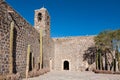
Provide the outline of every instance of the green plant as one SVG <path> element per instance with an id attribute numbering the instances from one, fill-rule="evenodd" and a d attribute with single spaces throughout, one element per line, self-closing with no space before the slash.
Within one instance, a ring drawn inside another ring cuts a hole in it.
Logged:
<path id="1" fill-rule="evenodd" d="M 13 52 L 13 39 L 14 27 L 14 22 L 11 22 L 10 27 L 10 52 L 9 63 L 10 65 L 9 69 L 9 73 L 12 74 L 13 72 L 13 56 L 12 58 Z"/>

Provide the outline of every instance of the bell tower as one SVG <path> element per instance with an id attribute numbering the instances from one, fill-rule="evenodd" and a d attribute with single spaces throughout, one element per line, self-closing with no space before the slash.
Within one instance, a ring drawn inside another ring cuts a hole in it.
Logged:
<path id="1" fill-rule="evenodd" d="M 40 61 L 43 61 L 39 64 L 41 64 L 43 68 L 49 67 L 49 61 L 50 47 L 50 17 L 48 12 L 46 8 L 43 7 L 43 8 L 36 10 L 35 10 L 34 25 L 35 28 L 38 32 L 39 33 L 43 36 L 40 38 L 40 55 L 42 56 Z M 43 31 L 40 31 L 41 30 Z"/>
<path id="2" fill-rule="evenodd" d="M 45 36 L 49 38 L 50 38 L 50 17 L 46 8 L 43 7 L 43 8 L 36 10 L 35 11 L 34 24 L 35 29 L 39 32 L 41 28 L 42 29 L 43 35 L 44 38 Z"/>

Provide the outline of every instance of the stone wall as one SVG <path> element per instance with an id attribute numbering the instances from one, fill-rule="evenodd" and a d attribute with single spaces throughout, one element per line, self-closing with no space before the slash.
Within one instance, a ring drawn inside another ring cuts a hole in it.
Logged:
<path id="1" fill-rule="evenodd" d="M 43 68 L 49 68 L 50 66 L 50 59 L 54 57 L 52 56 L 53 54 L 54 45 L 52 39 L 50 38 L 43 37 Z"/>
<path id="2" fill-rule="evenodd" d="M 0 1 L 0 75 L 5 75 L 9 73 L 10 49 L 10 25 L 12 21 L 15 23 L 14 28 L 13 48 L 13 72 L 16 73 L 20 73 L 22 76 L 23 77 L 25 76 L 26 66 L 27 50 L 27 46 L 30 45 L 31 45 L 30 50 L 30 55 L 31 53 L 30 59 L 30 63 L 29 67 L 32 71 L 33 67 L 35 69 L 37 69 L 41 66 L 39 65 L 40 59 L 40 37 L 39 32 L 40 26 L 42 26 L 44 35 L 43 38 L 43 68 L 50 68 L 50 70 L 63 70 L 63 66 L 64 61 L 68 61 L 69 63 L 69 67 L 70 71 L 80 71 L 84 70 L 89 67 L 88 62 L 85 60 L 84 60 L 83 56 L 85 53 L 89 48 L 94 46 L 94 39 L 93 41 L 94 36 L 75 37 L 56 38 L 50 38 L 50 17 L 45 8 L 40 9 L 41 13 L 44 13 L 42 21 L 37 23 L 39 25 L 35 25 L 36 29 L 33 27 L 22 17 L 13 9 L 9 6 L 6 2 Z M 35 24 L 36 22 L 36 17 L 38 16 L 35 16 Z M 39 29 L 36 28 L 39 27 Z M 45 23 L 44 25 L 42 24 Z"/>
<path id="3" fill-rule="evenodd" d="M 43 47 L 42 45 L 43 57 L 43 65 L 42 63 L 44 69 L 45 68 L 49 68 L 50 66 L 50 59 L 52 59 L 48 56 L 51 56 L 51 52 L 53 52 L 53 42 L 51 38 L 50 37 L 50 17 L 48 12 L 46 8 L 43 8 L 35 10 L 35 14 L 34 21 L 35 25 L 34 26 L 37 31 L 40 32 L 41 29 L 42 31 L 42 38 L 43 42 L 42 40 Z"/>
<path id="4" fill-rule="evenodd" d="M 49 47 L 50 51 L 49 58 L 49 62 L 50 66 L 49 64 L 50 70 L 54 70 L 54 63 L 55 59 L 54 61 L 55 55 L 54 56 L 55 50 L 55 44 L 52 38 L 50 40 L 50 49 Z"/>
<path id="5" fill-rule="evenodd" d="M 36 68 L 38 68 L 39 58 L 40 47 L 39 43 L 40 45 L 39 33 L 37 33 L 36 29 L 35 29 L 22 17 L 14 10 L 5 2 L 0 1 L 0 75 L 4 74 L 8 74 L 9 72 L 9 57 L 10 43 L 9 45 L 10 39 L 10 24 L 13 20 L 15 24 L 14 32 L 13 49 L 13 67 L 14 65 L 13 69 L 14 73 L 19 72 L 23 76 L 25 75 L 26 65 L 27 46 L 27 45 L 31 45 L 31 47 L 30 51 L 32 55 L 33 56 L 31 60 L 34 59 L 33 61 L 34 61 L 33 67 Z"/>
<path id="6" fill-rule="evenodd" d="M 72 71 L 81 71 L 87 69 L 89 66 L 87 61 L 84 61 L 83 55 L 84 55 L 86 50 L 88 50 L 88 48 L 94 46 L 94 39 L 93 41 L 94 36 L 86 36 L 82 37 L 71 37 L 59 38 L 55 38 L 53 39 L 55 43 L 55 55 L 54 62 L 55 60 L 54 65 L 54 70 L 58 70 L 62 71 L 63 70 L 64 62 L 64 61 L 68 61 L 69 63 L 69 70 Z"/>

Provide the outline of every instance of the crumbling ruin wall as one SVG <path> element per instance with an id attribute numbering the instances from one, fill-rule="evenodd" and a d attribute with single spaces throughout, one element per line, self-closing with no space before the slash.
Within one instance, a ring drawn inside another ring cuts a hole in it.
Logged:
<path id="1" fill-rule="evenodd" d="M 40 50 L 40 46 L 39 43 L 40 45 L 39 33 L 37 33 L 37 31 L 22 17 L 14 10 L 5 2 L 0 1 L 0 75 L 7 74 L 9 73 L 9 61 L 10 57 L 9 59 L 10 43 L 10 24 L 13 20 L 15 24 L 14 32 L 13 45 L 13 71 L 14 73 L 18 72 L 21 73 L 22 76 L 25 76 L 26 66 L 27 49 L 27 45 L 31 45 L 30 50 L 31 53 L 33 57 L 30 59 L 34 61 L 33 64 L 34 62 L 33 66 L 34 68 L 38 68 L 39 58 L 40 52 L 39 54 Z"/>
<path id="2" fill-rule="evenodd" d="M 64 70 L 64 61 L 68 61 L 69 63 L 69 70 L 72 71 L 85 71 L 85 68 L 86 70 L 89 66 L 87 61 L 83 59 L 85 58 L 83 56 L 88 49 L 89 47 L 93 47 L 94 45 L 94 36 L 84 36 L 82 37 L 71 37 L 59 38 L 55 38 L 53 39 L 55 43 L 55 55 L 54 62 L 55 60 L 54 65 L 54 70 L 58 70 L 60 71 Z M 93 67 L 95 67 L 94 65 Z"/>

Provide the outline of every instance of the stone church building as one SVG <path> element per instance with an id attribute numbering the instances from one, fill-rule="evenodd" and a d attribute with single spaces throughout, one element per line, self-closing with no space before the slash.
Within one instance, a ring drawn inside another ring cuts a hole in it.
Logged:
<path id="1" fill-rule="evenodd" d="M 26 69 L 27 51 L 27 46 L 30 45 L 30 56 L 29 66 L 30 70 L 37 69 L 40 67 L 40 48 L 42 47 L 42 66 L 44 68 L 48 68 L 51 70 L 57 70 L 61 71 L 65 70 L 74 71 L 84 71 L 88 68 L 94 68 L 94 62 L 91 66 L 88 62 L 89 61 L 84 59 L 84 55 L 88 50 L 90 47 L 94 47 L 94 36 L 85 36 L 71 37 L 55 38 L 51 38 L 50 35 L 50 16 L 46 8 L 43 8 L 35 10 L 34 23 L 34 27 L 32 26 L 20 15 L 9 5 L 5 2 L 1 0 L 0 1 L 0 75 L 6 74 L 9 73 L 10 61 L 11 57 L 12 58 L 13 68 L 13 73 L 17 73 L 18 71 L 23 77 L 25 74 Z M 12 57 L 11 55 L 10 57 L 10 38 L 11 32 L 10 34 L 11 26 L 11 22 L 14 22 L 13 37 Z M 41 46 L 40 47 L 41 42 L 40 35 L 42 35 L 42 46 Z M 40 34 L 40 30 L 42 30 L 42 34 Z"/>

